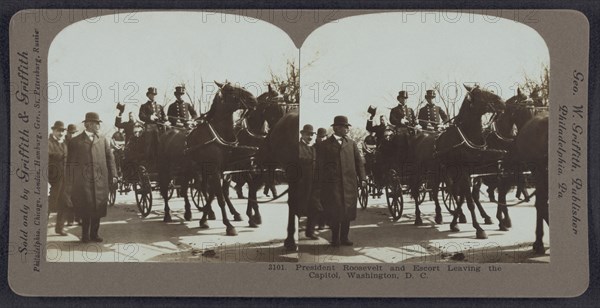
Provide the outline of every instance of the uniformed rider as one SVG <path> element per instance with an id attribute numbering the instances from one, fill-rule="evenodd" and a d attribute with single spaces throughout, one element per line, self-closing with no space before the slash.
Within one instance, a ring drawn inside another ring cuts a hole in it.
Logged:
<path id="1" fill-rule="evenodd" d="M 422 128 L 430 130 L 436 130 L 441 123 L 447 121 L 448 117 L 444 110 L 438 106 L 435 105 L 433 101 L 436 95 L 434 90 L 426 90 L 425 100 L 427 101 L 427 104 L 419 110 L 418 117 L 419 123 Z"/>
<path id="2" fill-rule="evenodd" d="M 397 106 L 391 109 L 389 118 L 391 124 L 397 127 L 411 127 L 411 128 L 416 126 L 416 119 L 415 115 L 414 110 L 406 105 L 406 100 L 408 99 L 408 95 L 406 91 L 399 91 L 397 98 L 398 102 L 399 102 Z"/>
<path id="3" fill-rule="evenodd" d="M 185 88 L 182 86 L 177 86 L 174 94 L 177 100 L 169 106 L 167 114 L 169 121 L 173 126 L 180 127 L 189 127 L 192 125 L 192 121 L 198 116 L 196 112 L 191 104 L 184 101 L 182 97 L 185 93 Z"/>

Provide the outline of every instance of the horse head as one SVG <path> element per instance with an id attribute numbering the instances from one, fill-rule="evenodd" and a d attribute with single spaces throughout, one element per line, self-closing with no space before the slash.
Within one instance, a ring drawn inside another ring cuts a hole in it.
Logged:
<path id="1" fill-rule="evenodd" d="M 504 100 L 499 96 L 492 92 L 481 88 L 477 85 L 473 86 L 464 85 L 467 92 L 460 109 L 459 113 L 464 115 L 467 113 L 471 116 L 480 117 L 487 113 L 491 113 L 498 114 L 503 112 L 506 107 Z"/>
<path id="2" fill-rule="evenodd" d="M 249 91 L 243 87 L 233 85 L 229 82 L 221 83 L 215 81 L 215 83 L 219 88 L 219 90 L 215 96 L 213 100 L 213 105 L 220 105 L 225 108 L 232 113 L 237 110 L 242 109 L 247 110 L 256 109 L 257 105 L 257 100 L 253 94 Z"/>

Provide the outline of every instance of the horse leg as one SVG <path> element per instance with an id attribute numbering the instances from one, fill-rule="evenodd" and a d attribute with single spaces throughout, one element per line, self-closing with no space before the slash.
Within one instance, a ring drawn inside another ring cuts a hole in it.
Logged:
<path id="1" fill-rule="evenodd" d="M 474 201 L 470 192 L 470 187 L 468 178 L 468 174 L 463 174 L 459 186 L 460 195 L 464 196 L 468 208 L 471 214 L 472 225 L 476 230 L 476 239 L 486 239 L 487 237 L 486 233 L 480 226 L 477 220 Z"/>
<path id="2" fill-rule="evenodd" d="M 185 207 L 184 219 L 187 221 L 191 221 L 192 217 L 191 206 L 188 196 L 188 187 L 189 179 L 185 179 L 182 183 L 181 185 L 181 189 L 180 189 L 184 199 L 184 209 Z"/>
<path id="3" fill-rule="evenodd" d="M 170 208 L 168 203 L 169 195 L 169 187 L 170 179 L 171 177 L 169 173 L 165 172 L 166 173 L 160 172 L 159 173 L 159 187 L 161 195 L 164 201 L 164 213 L 163 222 L 171 222 L 172 220 L 170 213 Z"/>
<path id="4" fill-rule="evenodd" d="M 255 219 L 255 215 L 253 215 L 253 210 L 256 208 L 255 203 L 257 202 L 256 197 L 257 199 L 257 191 L 259 190 L 260 186 L 258 185 L 258 181 L 255 179 L 251 179 L 253 180 L 248 181 L 248 200 L 246 214 L 248 216 L 249 226 L 253 228 L 257 228 L 258 224 Z"/>
<path id="5" fill-rule="evenodd" d="M 229 189 L 231 182 L 231 180 L 224 180 L 224 182 L 222 191 L 228 208 L 230 212 L 234 217 L 234 221 L 242 221 L 241 215 L 237 212 L 230 199 L 229 194 Z"/>
<path id="6" fill-rule="evenodd" d="M 513 227 L 509 216 L 508 215 L 508 208 L 506 202 L 506 196 L 510 188 L 510 183 L 508 183 L 508 179 L 504 178 L 500 180 L 498 187 L 498 197 L 497 214 L 496 216 L 499 222 L 499 231 L 508 231 L 508 228 Z"/>
<path id="7" fill-rule="evenodd" d="M 459 223 L 465 223 L 467 222 L 466 217 L 462 209 L 462 204 L 463 204 L 465 200 L 464 196 L 460 195 L 457 195 L 457 204 L 459 205 L 457 209 L 457 213 L 459 214 Z"/>
<path id="8" fill-rule="evenodd" d="M 476 179 L 473 184 L 472 191 L 472 195 L 471 195 L 474 201 L 481 216 L 484 221 L 485 224 L 492 224 L 491 218 L 490 217 L 482 206 L 480 200 L 480 189 L 483 182 L 483 180 L 481 179 Z"/>
<path id="9" fill-rule="evenodd" d="M 549 226 L 548 198 L 548 178 L 547 173 L 543 167 L 538 165 L 535 171 L 536 175 L 535 177 L 536 181 L 536 200 L 535 204 L 536 208 L 536 240 L 533 245 L 533 248 L 536 254 L 545 254 L 545 248 L 543 243 L 544 227 L 544 220 Z"/>
<path id="10" fill-rule="evenodd" d="M 495 191 L 496 187 L 494 185 L 490 184 L 487 189 L 488 197 L 490 202 L 496 202 L 495 193 Z"/>
<path id="11" fill-rule="evenodd" d="M 460 200 L 460 196 L 458 195 L 458 191 L 456 188 L 457 183 L 455 182 L 450 188 L 448 191 L 449 195 L 450 194 L 449 198 L 453 198 L 453 196 L 455 196 L 457 204 L 457 206 L 455 212 L 454 212 L 452 221 L 450 224 L 450 230 L 454 232 L 459 232 L 460 230 L 458 226 L 459 220 L 459 218 L 462 214 L 462 203 L 464 203 Z"/>
<path id="12" fill-rule="evenodd" d="M 435 204 L 435 223 L 438 224 L 443 224 L 442 211 L 439 201 L 438 196 L 440 182 L 439 178 L 436 177 L 432 184 L 432 188 L 429 194 L 430 196 L 433 200 Z"/>
<path id="13" fill-rule="evenodd" d="M 237 235 L 237 232 L 234 226 L 229 222 L 225 206 L 226 206 L 225 198 L 222 191 L 223 187 L 223 180 L 216 174 L 209 177 L 209 191 L 216 194 L 217 201 L 221 210 L 223 224 L 226 226 L 226 235 L 233 236 Z"/>
<path id="14" fill-rule="evenodd" d="M 293 211 L 291 207 L 289 207 L 288 216 L 287 237 L 284 242 L 284 247 L 288 250 L 292 251 L 296 251 L 298 247 L 295 241 L 296 225 L 296 220 L 297 222 L 296 216 Z"/>
<path id="15" fill-rule="evenodd" d="M 214 220 L 216 219 L 214 213 L 212 209 L 212 203 L 215 197 L 215 194 L 211 192 L 206 197 L 206 205 L 205 205 L 203 210 L 203 214 L 199 223 L 200 223 L 200 228 L 206 229 L 210 228 L 207 222 L 207 220 Z M 205 194 L 207 190 L 207 186 L 204 186 L 202 192 L 199 192 Z"/>

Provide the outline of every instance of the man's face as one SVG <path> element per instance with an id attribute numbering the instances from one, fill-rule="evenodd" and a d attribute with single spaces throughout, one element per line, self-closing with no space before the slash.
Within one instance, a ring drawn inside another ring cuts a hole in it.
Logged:
<path id="1" fill-rule="evenodd" d="M 140 137 L 142 133 L 143 129 L 143 128 L 139 126 L 135 126 L 133 130 L 133 133 L 135 137 Z"/>
<path id="2" fill-rule="evenodd" d="M 89 121 L 84 123 L 85 127 L 88 132 L 97 133 L 99 133 L 98 132 L 100 128 L 100 123 L 98 122 L 93 121 Z"/>
<path id="3" fill-rule="evenodd" d="M 349 131 L 349 127 L 344 125 L 334 125 L 333 128 L 335 134 L 341 137 L 345 137 L 348 133 Z"/>
<path id="4" fill-rule="evenodd" d="M 177 100 L 181 100 L 182 95 L 180 94 L 175 94 L 175 96 Z"/>
<path id="5" fill-rule="evenodd" d="M 63 138 L 65 134 L 65 130 L 55 129 L 53 129 L 52 132 L 53 136 L 59 140 Z"/>
<path id="6" fill-rule="evenodd" d="M 129 120 L 129 121 L 133 121 L 133 114 L 131 112 L 128 114 Z"/>
<path id="7" fill-rule="evenodd" d="M 149 100 L 154 101 L 155 97 L 155 94 L 151 93 L 148 93 L 147 96 L 149 99 Z"/>
<path id="8" fill-rule="evenodd" d="M 388 130 L 385 131 L 383 136 L 386 141 L 391 141 L 391 140 L 393 136 L 393 132 Z"/>
<path id="9" fill-rule="evenodd" d="M 304 142 L 308 144 L 310 144 L 312 142 L 313 138 L 313 134 L 305 132 L 302 132 L 301 137 Z"/>
<path id="10" fill-rule="evenodd" d="M 387 124 L 386 122 L 386 118 L 382 116 L 380 118 L 380 123 L 381 125 L 385 125 Z"/>
<path id="11" fill-rule="evenodd" d="M 428 104 L 433 104 L 433 98 L 431 97 L 426 97 L 426 100 Z"/>
<path id="12" fill-rule="evenodd" d="M 404 105 L 406 100 L 405 98 L 402 97 L 398 98 L 398 100 L 400 105 Z"/>

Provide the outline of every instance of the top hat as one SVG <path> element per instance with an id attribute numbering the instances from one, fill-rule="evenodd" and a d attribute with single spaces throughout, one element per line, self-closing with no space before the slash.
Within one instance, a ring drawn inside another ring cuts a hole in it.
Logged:
<path id="1" fill-rule="evenodd" d="M 177 86 L 174 93 L 175 95 L 179 94 L 181 95 L 185 94 L 185 87 L 183 86 Z"/>
<path id="2" fill-rule="evenodd" d="M 406 91 L 402 90 L 403 91 L 399 91 L 397 98 L 399 100 L 401 98 L 407 99 L 408 97 L 408 95 Z"/>
<path id="3" fill-rule="evenodd" d="M 339 125 L 346 126 L 352 126 L 348 123 L 348 119 L 346 116 L 338 115 L 340 116 L 335 116 L 334 121 L 334 123 L 330 126 L 335 126 Z"/>
<path id="4" fill-rule="evenodd" d="M 327 134 L 327 132 L 325 128 L 319 128 L 317 131 L 317 137 L 325 137 Z"/>
<path id="5" fill-rule="evenodd" d="M 85 116 L 85 120 L 81 122 L 95 122 L 99 123 L 102 122 L 99 117 L 99 115 L 95 112 L 87 112 Z"/>
<path id="6" fill-rule="evenodd" d="M 313 126 L 309 124 L 306 124 L 300 132 L 301 133 L 307 133 L 312 135 L 315 134 Z"/>
<path id="7" fill-rule="evenodd" d="M 151 94 L 157 95 L 157 88 L 153 87 L 149 87 L 147 91 L 146 95 Z"/>
<path id="8" fill-rule="evenodd" d="M 63 131 L 65 130 L 64 123 L 61 121 L 56 121 L 52 127 L 50 128 L 54 130 L 56 130 L 54 129 Z"/>
<path id="9" fill-rule="evenodd" d="M 435 98 L 436 96 L 435 91 L 433 90 L 427 90 L 426 93 L 425 98 Z"/>
<path id="10" fill-rule="evenodd" d="M 73 133 L 77 132 L 77 128 L 75 124 L 69 124 L 67 128 L 67 132 L 69 133 Z"/>
<path id="11" fill-rule="evenodd" d="M 368 108 L 368 113 L 374 116 L 376 113 L 377 107 L 375 107 L 371 105 Z"/>

